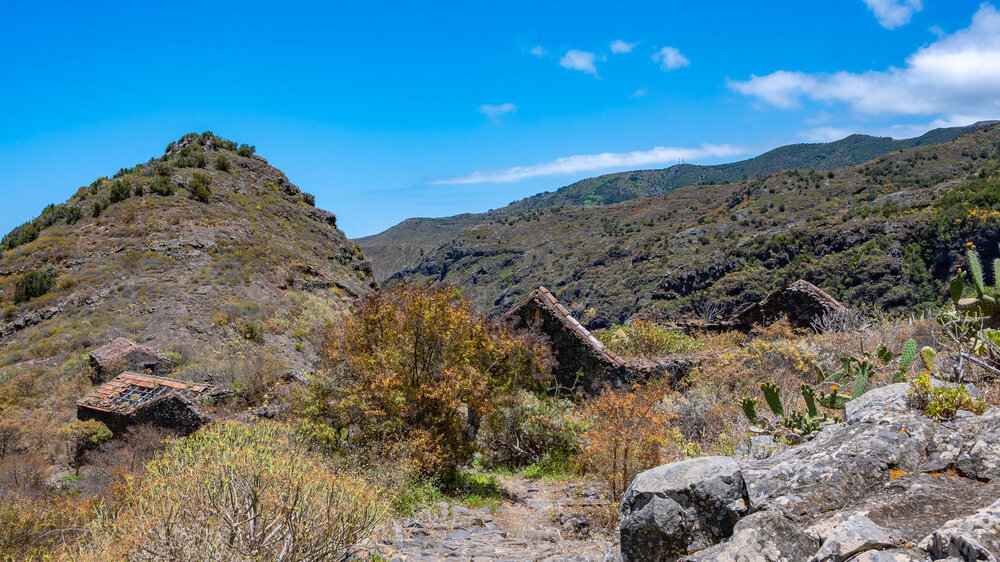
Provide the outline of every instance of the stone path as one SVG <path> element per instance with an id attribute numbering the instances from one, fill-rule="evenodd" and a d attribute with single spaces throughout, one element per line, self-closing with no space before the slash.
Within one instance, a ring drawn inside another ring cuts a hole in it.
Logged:
<path id="1" fill-rule="evenodd" d="M 583 484 L 526 479 L 514 476 L 500 479 L 509 495 L 498 508 L 487 507 L 475 509 L 441 503 L 410 518 L 392 521 L 376 536 L 370 552 L 391 561 L 426 560 L 468 560 L 472 561 L 503 560 L 517 561 L 534 560 L 575 562 L 580 561 L 600 560 L 616 541 L 614 535 L 602 526 L 601 513 L 608 511 L 593 489 Z"/>

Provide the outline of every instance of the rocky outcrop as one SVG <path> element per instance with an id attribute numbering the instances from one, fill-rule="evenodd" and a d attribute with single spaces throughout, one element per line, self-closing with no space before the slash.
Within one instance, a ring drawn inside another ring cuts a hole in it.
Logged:
<path id="1" fill-rule="evenodd" d="M 696 550 L 703 549 L 732 535 L 734 526 L 739 519 L 748 512 L 747 491 L 739 466 L 731 457 L 703 457 L 661 466 L 639 474 L 627 490 L 621 504 L 622 521 L 620 527 L 622 554 L 626 560 L 670 560 Z"/>
<path id="2" fill-rule="evenodd" d="M 996 477 L 1000 454 L 997 445 L 1000 428 L 1000 408 L 978 415 L 962 411 L 948 422 L 938 422 L 910 409 L 907 403 L 908 384 L 902 383 L 873 390 L 850 404 L 844 423 L 828 427 L 803 444 L 762 459 L 744 453 L 739 460 L 696 459 L 659 467 L 637 477 L 622 503 L 621 546 L 624 560 L 808 560 L 820 562 L 869 560 L 926 560 L 953 557 L 958 560 L 1000 560 L 1000 481 Z M 691 530 L 691 509 L 701 519 L 715 512 L 690 501 L 688 510 L 666 507 L 651 511 L 645 506 L 655 498 L 673 498 L 689 490 L 723 490 L 745 486 L 748 506 L 743 510 L 730 510 L 730 523 Z M 718 486 L 717 466 L 724 466 L 728 488 Z M 670 479 L 650 475 L 673 475 Z"/>

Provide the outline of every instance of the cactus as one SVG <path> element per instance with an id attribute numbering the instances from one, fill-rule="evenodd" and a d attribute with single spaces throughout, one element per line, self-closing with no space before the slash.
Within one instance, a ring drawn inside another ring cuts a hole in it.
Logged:
<path id="1" fill-rule="evenodd" d="M 936 357 L 936 351 L 932 348 L 928 346 L 924 346 L 920 351 L 920 355 L 921 359 L 927 370 L 933 372 L 937 370 L 936 366 L 934 365 L 934 361 Z"/>
<path id="2" fill-rule="evenodd" d="M 871 377 L 874 371 L 874 367 L 871 362 L 866 360 L 858 362 L 858 368 L 854 371 L 855 377 L 855 382 L 851 392 L 852 398 L 856 398 L 864 394 L 868 389 Z"/>
<path id="3" fill-rule="evenodd" d="M 831 409 L 843 409 L 846 407 L 846 403 L 851 400 L 851 396 L 843 394 L 839 394 L 837 385 L 833 385 L 830 395 L 823 392 L 820 393 L 819 403 L 825 407 Z"/>
<path id="4" fill-rule="evenodd" d="M 814 390 L 809 384 L 802 384 L 800 388 L 807 408 L 807 416 L 810 418 L 814 418 L 818 416 Z"/>
<path id="5" fill-rule="evenodd" d="M 916 356 L 917 352 L 916 341 L 913 339 L 908 339 L 905 343 L 899 358 L 899 369 L 893 379 L 893 383 L 906 381 L 906 374 L 909 368 Z"/>
<path id="6" fill-rule="evenodd" d="M 949 288 L 950 295 L 954 305 L 958 305 L 962 297 L 964 290 L 964 277 L 965 275 L 963 271 L 959 270 L 954 278 L 952 278 Z"/>
<path id="7" fill-rule="evenodd" d="M 765 399 L 770 410 L 777 416 L 784 416 L 784 410 L 780 395 L 780 390 L 778 386 L 772 382 L 761 383 L 760 387 L 765 397 Z"/>
<path id="8" fill-rule="evenodd" d="M 888 364 L 893 360 L 894 356 L 893 352 L 889 350 L 887 346 L 883 345 L 879 345 L 876 351 L 876 357 L 884 364 Z"/>
<path id="9" fill-rule="evenodd" d="M 978 253 L 975 248 L 970 246 L 967 252 L 969 271 L 972 277 L 974 287 L 978 297 L 984 297 L 986 293 L 985 290 L 985 286 L 981 262 Z"/>
<path id="10" fill-rule="evenodd" d="M 758 417 L 756 410 L 756 400 L 747 396 L 740 403 L 741 408 L 751 424 L 757 425 Z"/>

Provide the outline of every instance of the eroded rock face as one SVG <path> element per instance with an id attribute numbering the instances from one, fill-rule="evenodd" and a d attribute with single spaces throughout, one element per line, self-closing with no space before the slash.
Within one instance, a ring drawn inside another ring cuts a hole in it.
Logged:
<path id="1" fill-rule="evenodd" d="M 934 559 L 1000 560 L 1000 408 L 978 416 L 967 412 L 941 423 L 910 409 L 907 399 L 908 385 L 904 383 L 876 389 L 849 404 L 845 423 L 826 428 L 806 443 L 761 459 L 745 454 L 729 463 L 716 457 L 691 460 L 659 467 L 636 477 L 622 505 L 621 543 L 624 560 L 754 561 L 809 560 L 817 562 L 852 561 L 918 561 Z M 729 508 L 729 519 L 711 517 L 740 484 L 744 484 L 749 505 L 739 509 Z M 715 498 L 707 502 L 692 501 L 691 489 L 718 489 L 720 493 L 698 496 Z M 707 513 L 709 521 L 726 521 L 726 525 L 702 525 Z M 728 486 L 707 486 L 705 482 L 728 482 Z"/>
<path id="2" fill-rule="evenodd" d="M 621 506 L 622 519 L 620 529 L 622 556 L 627 561 L 675 560 L 693 551 L 704 549 L 731 535 L 736 522 L 748 512 L 747 491 L 738 463 L 730 457 L 703 457 L 661 466 L 639 474 L 625 493 Z"/>
<path id="3" fill-rule="evenodd" d="M 751 514 L 738 522 L 735 526 L 732 538 L 722 543 L 683 558 L 684 562 L 795 562 L 805 560 L 816 550 L 818 543 L 796 527 L 780 513 L 763 511 Z"/>
<path id="4" fill-rule="evenodd" d="M 950 521 L 924 539 L 919 546 L 936 558 L 955 557 L 961 560 L 975 561 L 979 560 L 1000 561 L 1000 500 L 999 500 L 973 514 Z"/>

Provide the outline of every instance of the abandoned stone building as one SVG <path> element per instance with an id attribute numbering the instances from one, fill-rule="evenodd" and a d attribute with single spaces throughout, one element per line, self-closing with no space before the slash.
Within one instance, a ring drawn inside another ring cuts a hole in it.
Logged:
<path id="1" fill-rule="evenodd" d="M 77 418 L 82 421 L 94 419 L 103 422 L 115 433 L 137 424 L 151 424 L 188 434 L 194 431 L 210 419 L 197 405 L 199 399 L 211 396 L 215 389 L 209 385 L 192 383 L 161 377 L 125 372 L 107 382 L 77 402 Z"/>
<path id="2" fill-rule="evenodd" d="M 829 313 L 847 311 L 846 307 L 827 293 L 811 283 L 801 279 L 783 286 L 769 294 L 762 300 L 745 306 L 737 312 L 719 321 L 684 320 L 671 323 L 667 326 L 688 330 L 709 330 L 713 331 L 732 330 L 749 331 L 755 326 L 766 326 L 783 319 L 787 320 L 791 326 L 798 328 L 812 328 L 816 322 Z"/>
<path id="3" fill-rule="evenodd" d="M 623 359 L 605 346 L 595 337 L 562 306 L 551 292 L 544 287 L 539 287 L 515 304 L 504 316 L 517 328 L 527 329 L 536 328 L 550 339 L 551 349 L 558 365 L 552 370 L 557 383 L 563 388 L 592 393 L 600 389 L 604 383 L 621 384 L 637 377 L 639 373 Z"/>
<path id="4" fill-rule="evenodd" d="M 128 371 L 141 373 L 148 372 L 158 376 L 168 375 L 172 367 L 172 363 L 170 359 L 159 353 L 125 338 L 117 338 L 109 343 L 94 350 L 90 354 L 90 361 L 94 382 L 104 382 L 124 372 Z"/>

